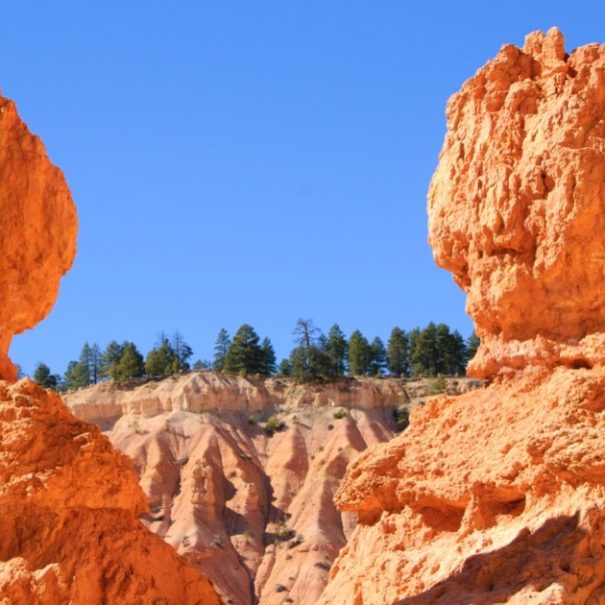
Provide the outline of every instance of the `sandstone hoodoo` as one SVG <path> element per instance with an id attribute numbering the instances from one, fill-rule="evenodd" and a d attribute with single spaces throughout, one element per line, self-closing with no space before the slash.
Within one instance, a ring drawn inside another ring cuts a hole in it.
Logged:
<path id="1" fill-rule="evenodd" d="M 77 226 L 74 206 L 62 173 L 48 161 L 40 140 L 29 133 L 10 101 L 0 97 L 0 379 L 0 500 L 2 507 L 0 561 L 0 602 L 9 605 L 96 605 L 146 605 L 152 603 L 219 604 L 219 599 L 208 580 L 139 522 L 136 517 L 147 511 L 147 501 L 137 482 L 131 460 L 115 450 L 97 428 L 74 418 L 55 393 L 45 391 L 27 379 L 14 383 L 15 368 L 6 355 L 12 335 L 34 325 L 46 315 L 55 301 L 59 280 L 73 261 Z"/>
<path id="2" fill-rule="evenodd" d="M 605 46 L 590 45 L 566 54 L 561 33 L 553 31 L 529 34 L 522 49 L 507 45 L 447 103 L 448 134 L 429 192 L 430 239 L 438 264 L 449 269 L 468 296 L 468 306 L 482 341 L 471 371 L 492 378 L 489 387 L 457 397 L 439 396 L 412 412 L 410 428 L 400 437 L 364 452 L 350 465 L 336 499 L 339 509 L 359 515 L 359 523 L 335 564 L 320 604 L 386 605 L 531 603 L 572 605 L 605 603 L 605 467 L 602 457 L 605 429 L 605 305 L 602 294 L 604 253 L 605 179 Z"/>
<path id="3" fill-rule="evenodd" d="M 56 300 L 60 279 L 71 266 L 76 252 L 77 221 L 75 207 L 62 172 L 47 159 L 43 143 L 37 136 L 31 134 L 19 117 L 14 102 L 0 96 L 0 214 L 0 378 L 12 380 L 16 379 L 16 370 L 7 355 L 11 340 L 14 335 L 34 326 L 46 316 Z"/>

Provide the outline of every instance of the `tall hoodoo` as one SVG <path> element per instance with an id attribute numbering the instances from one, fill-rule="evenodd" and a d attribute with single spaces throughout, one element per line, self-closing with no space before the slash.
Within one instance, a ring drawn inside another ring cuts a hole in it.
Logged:
<path id="1" fill-rule="evenodd" d="M 491 605 L 496 603 L 582 605 L 605 603 L 605 386 L 605 81 L 605 45 L 588 45 L 567 55 L 558 29 L 528 35 L 523 49 L 507 45 L 447 103 L 448 134 L 429 191 L 429 233 L 437 263 L 453 272 L 456 281 L 468 294 L 467 308 L 483 341 L 471 371 L 493 380 L 487 388 L 456 397 L 438 396 L 412 413 L 410 427 L 398 438 L 364 452 L 351 463 L 335 499 L 340 510 L 357 513 L 360 522 L 333 567 L 331 579 L 319 603 L 366 605 Z"/>
<path id="2" fill-rule="evenodd" d="M 30 133 L 18 116 L 14 104 L 0 96 L 0 503 L 2 507 L 0 557 L 0 604 L 56 605 L 68 603 L 75 605 L 144 605 L 160 603 L 219 605 L 220 600 L 210 582 L 194 566 L 179 557 L 172 548 L 142 526 L 137 517 L 149 509 L 130 460 L 115 450 L 99 429 L 76 419 L 67 409 L 57 394 L 43 390 L 27 378 L 14 384 L 15 368 L 6 355 L 13 335 L 38 323 L 49 311 L 56 299 L 60 277 L 69 269 L 75 255 L 77 226 L 75 209 L 63 174 L 47 159 L 41 141 Z"/>
<path id="3" fill-rule="evenodd" d="M 467 309 L 473 319 L 483 344 L 471 370 L 478 376 L 491 376 L 501 369 L 531 364 L 546 365 L 599 363 L 605 360 L 605 298 L 603 294 L 605 264 L 605 45 L 588 45 L 566 55 L 561 32 L 552 29 L 546 34 L 530 33 L 522 49 L 507 45 L 451 98 L 447 106 L 447 135 L 429 193 L 429 230 L 436 263 L 452 272 L 455 280 L 468 294 Z"/>
<path id="4" fill-rule="evenodd" d="M 40 139 L 30 133 L 19 117 L 14 103 L 0 96 L 0 369 L 0 378 L 11 380 L 16 379 L 16 369 L 7 356 L 12 336 L 36 325 L 47 315 L 56 300 L 60 279 L 72 265 L 76 250 L 77 218 L 71 195 L 62 172 L 50 162 Z"/>

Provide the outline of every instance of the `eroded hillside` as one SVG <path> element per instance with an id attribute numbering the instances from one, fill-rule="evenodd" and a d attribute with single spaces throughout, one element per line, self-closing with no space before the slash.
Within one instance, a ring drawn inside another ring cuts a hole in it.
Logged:
<path id="1" fill-rule="evenodd" d="M 67 403 L 75 414 L 104 426 L 113 443 L 133 458 L 141 484 L 150 501 L 152 514 L 145 519 L 149 526 L 211 578 L 227 602 L 242 605 L 258 602 L 268 605 L 287 602 L 302 605 L 315 603 L 326 585 L 329 569 L 356 524 L 356 514 L 338 513 L 332 499 L 350 460 L 366 448 L 388 441 L 399 428 L 393 410 L 413 407 L 427 400 L 429 380 L 405 381 L 390 379 L 348 379 L 322 386 L 298 385 L 280 378 L 257 380 L 203 372 L 126 389 L 106 383 L 67 395 Z M 458 393 L 479 385 L 475 380 L 449 380 L 449 391 Z"/>

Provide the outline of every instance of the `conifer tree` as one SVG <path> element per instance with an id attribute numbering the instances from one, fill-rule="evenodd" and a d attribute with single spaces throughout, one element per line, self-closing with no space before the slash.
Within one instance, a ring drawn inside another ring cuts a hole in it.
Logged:
<path id="1" fill-rule="evenodd" d="M 218 371 L 223 371 L 227 353 L 231 344 L 231 340 L 227 331 L 225 328 L 221 328 L 217 337 L 214 348 L 214 360 L 212 366 L 213 370 Z"/>
<path id="2" fill-rule="evenodd" d="M 131 342 L 126 341 L 121 345 L 122 353 L 119 360 L 116 364 L 112 365 L 110 374 L 111 378 L 117 382 L 121 382 L 135 378 L 143 377 L 145 370 L 145 366 L 142 354 L 138 350 L 135 344 Z"/>
<path id="3" fill-rule="evenodd" d="M 186 342 L 182 334 L 177 329 L 173 336 L 170 344 L 174 355 L 173 362 L 172 373 L 176 373 L 187 372 L 190 368 L 188 361 L 193 354 L 191 347 Z"/>
<path id="4" fill-rule="evenodd" d="M 88 372 L 90 381 L 93 384 L 97 384 L 101 377 L 101 363 L 102 357 L 100 349 L 98 343 L 92 343 L 94 344 L 90 347 Z"/>
<path id="5" fill-rule="evenodd" d="M 160 378 L 170 376 L 178 365 L 178 361 L 174 351 L 168 339 L 164 337 L 160 345 L 149 351 L 145 360 L 145 372 L 149 377 Z"/>
<path id="6" fill-rule="evenodd" d="M 351 335 L 349 340 L 348 351 L 349 368 L 351 375 L 364 375 L 369 373 L 372 356 L 371 348 L 366 338 L 361 333 L 359 330 L 355 330 Z"/>
<path id="7" fill-rule="evenodd" d="M 70 361 L 66 370 L 64 380 L 64 385 L 67 390 L 72 390 L 88 386 L 90 384 L 88 378 L 88 367 L 79 361 Z"/>
<path id="8" fill-rule="evenodd" d="M 289 359 L 282 359 L 282 360 L 279 365 L 278 371 L 278 375 L 286 377 L 289 377 L 291 374 L 291 364 Z"/>
<path id="9" fill-rule="evenodd" d="M 276 369 L 276 358 L 274 350 L 271 342 L 269 338 L 265 337 L 261 344 L 261 348 L 263 360 L 263 374 L 269 376 L 275 373 Z"/>
<path id="10" fill-rule="evenodd" d="M 394 327 L 391 332 L 387 346 L 387 368 L 390 374 L 394 376 L 400 376 L 407 375 L 409 371 L 409 342 L 406 334 L 400 327 Z"/>
<path id="11" fill-rule="evenodd" d="M 59 385 L 59 376 L 51 373 L 50 367 L 43 363 L 39 363 L 35 369 L 33 379 L 36 383 L 45 388 L 56 390 Z"/>
<path id="12" fill-rule="evenodd" d="M 91 369 L 93 366 L 93 356 L 92 349 L 88 342 L 85 342 L 81 351 L 79 359 L 80 369 L 81 376 L 84 383 L 80 386 L 88 386 L 92 381 L 92 374 Z"/>
<path id="13" fill-rule="evenodd" d="M 105 379 L 109 378 L 111 376 L 112 366 L 118 363 L 122 355 L 122 346 L 116 341 L 114 340 L 109 343 L 101 356 L 100 369 L 100 378 Z"/>
<path id="14" fill-rule="evenodd" d="M 474 331 L 468 339 L 466 349 L 466 355 L 467 363 L 476 355 L 478 348 L 480 344 L 480 340 Z"/>
<path id="15" fill-rule="evenodd" d="M 346 364 L 348 349 L 348 344 L 344 334 L 338 324 L 334 324 L 329 330 L 325 349 L 332 360 L 334 367 L 335 376 L 343 376 L 346 370 Z"/>
<path id="16" fill-rule="evenodd" d="M 381 376 L 386 363 L 386 352 L 384 344 L 379 337 L 375 337 L 370 345 L 370 351 L 371 357 L 369 366 L 369 370 L 372 375 Z"/>
<path id="17" fill-rule="evenodd" d="M 235 374 L 239 373 L 250 374 L 262 373 L 264 369 L 264 364 L 263 353 L 259 344 L 259 337 L 256 333 L 253 327 L 248 324 L 243 324 L 236 333 L 225 357 L 224 371 Z"/>

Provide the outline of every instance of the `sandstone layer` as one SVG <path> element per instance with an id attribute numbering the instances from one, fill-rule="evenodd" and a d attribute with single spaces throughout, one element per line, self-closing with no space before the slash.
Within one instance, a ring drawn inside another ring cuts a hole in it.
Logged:
<path id="1" fill-rule="evenodd" d="M 16 380 L 16 369 L 7 356 L 11 340 L 14 335 L 34 326 L 48 314 L 57 296 L 60 279 L 71 266 L 75 255 L 77 224 L 75 207 L 62 172 L 50 162 L 40 139 L 30 133 L 19 117 L 14 103 L 0 95 L 0 356 L 0 379 Z"/>
<path id="2" fill-rule="evenodd" d="M 300 605 L 314 605 L 327 583 L 329 568 L 355 526 L 356 514 L 338 513 L 332 499 L 351 458 L 368 447 L 388 441 L 398 428 L 393 417 L 394 408 L 419 406 L 427 397 L 427 381 L 351 379 L 328 385 L 297 385 L 286 379 L 259 380 L 204 372 L 196 373 L 128 389 L 105 383 L 69 394 L 65 400 L 77 416 L 93 420 L 106 429 L 113 443 L 132 457 L 152 510 L 147 519 L 148 526 L 197 566 L 212 580 L 226 602 L 236 605 L 296 603 Z M 458 393 L 477 385 L 475 381 L 449 380 L 449 391 Z M 284 427 L 268 436 L 266 428 L 272 418 Z"/>
<path id="3" fill-rule="evenodd" d="M 0 502 L 2 506 L 0 553 L 0 605 L 83 605 L 220 604 L 220 600 L 210 582 L 142 524 L 137 518 L 149 509 L 129 458 L 115 450 L 98 428 L 76 419 L 67 409 L 58 395 L 45 391 L 26 379 L 14 384 L 16 370 L 6 355 L 13 335 L 38 323 L 49 311 L 56 299 L 60 277 L 69 269 L 75 253 L 77 224 L 74 205 L 62 173 L 48 161 L 41 140 L 31 134 L 18 116 L 14 104 L 0 96 Z"/>
<path id="4" fill-rule="evenodd" d="M 438 263 L 452 271 L 457 282 L 468 292 L 468 305 L 482 342 L 472 368 L 476 375 L 492 377 L 489 387 L 457 397 L 439 396 L 412 412 L 410 426 L 400 437 L 362 453 L 349 467 L 335 499 L 339 510 L 358 515 L 358 525 L 331 570 L 331 579 L 319 603 L 351 605 L 489 605 L 497 603 L 565 605 L 605 605 L 605 394 L 603 270 L 605 257 L 605 78 L 605 46 L 590 45 L 566 54 L 561 34 L 555 30 L 530 35 L 522 49 L 507 45 L 448 102 L 448 133 L 429 195 L 430 240 Z"/>

